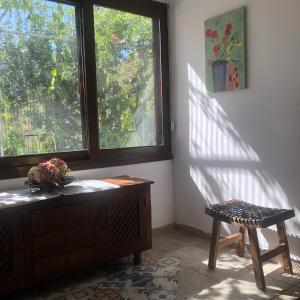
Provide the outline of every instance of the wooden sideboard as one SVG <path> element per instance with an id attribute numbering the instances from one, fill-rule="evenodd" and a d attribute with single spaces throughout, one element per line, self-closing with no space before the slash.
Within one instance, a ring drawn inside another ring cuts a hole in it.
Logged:
<path id="1" fill-rule="evenodd" d="M 104 179 L 91 185 L 91 181 L 80 181 L 70 185 L 53 195 L 37 192 L 33 193 L 25 190 L 0 193 L 0 294 L 39 284 L 53 278 L 89 267 L 108 263 L 123 257 L 133 254 L 135 263 L 140 263 L 141 251 L 152 248 L 150 186 L 153 182 L 141 179 L 124 176 L 113 178 Z"/>

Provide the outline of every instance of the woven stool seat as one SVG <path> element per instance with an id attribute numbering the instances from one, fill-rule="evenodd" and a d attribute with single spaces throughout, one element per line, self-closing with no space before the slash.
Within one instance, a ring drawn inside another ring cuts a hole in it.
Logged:
<path id="1" fill-rule="evenodd" d="M 260 228 L 264 228 L 278 223 L 295 216 L 294 210 L 283 209 L 262 207 L 242 201 L 238 200 L 232 200 L 230 201 L 226 201 L 206 208 L 205 212 L 209 215 L 222 221 L 229 223 L 236 223 L 241 224 L 248 225 Z"/>

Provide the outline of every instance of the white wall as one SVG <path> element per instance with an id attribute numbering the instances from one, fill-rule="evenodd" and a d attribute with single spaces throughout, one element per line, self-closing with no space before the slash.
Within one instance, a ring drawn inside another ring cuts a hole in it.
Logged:
<path id="1" fill-rule="evenodd" d="M 130 176 L 143 178 L 151 180 L 155 182 L 151 187 L 152 213 L 152 228 L 161 227 L 173 223 L 174 217 L 173 183 L 173 178 L 172 161 L 168 161 L 164 161 L 116 167 L 99 169 L 80 171 L 72 172 L 72 174 L 80 179 L 99 179 L 112 176 L 128 175 Z M 17 179 L 0 181 L 0 191 L 22 187 L 24 186 L 25 178 L 21 178 Z"/>
<path id="2" fill-rule="evenodd" d="M 300 43 L 300 0 L 174 0 L 171 13 L 171 27 L 173 116 L 177 126 L 173 139 L 174 169 L 175 221 L 210 232 L 212 223 L 210 218 L 204 214 L 204 208 L 207 204 L 215 203 L 235 197 L 258 205 L 285 208 L 295 208 L 296 218 L 287 222 L 291 251 L 295 258 L 300 257 L 300 63 L 299 55 Z M 232 92 L 222 92 L 208 95 L 205 89 L 204 20 L 243 6 L 247 6 L 248 76 L 249 89 Z M 268 248 L 277 240 L 273 229 L 264 231 L 260 236 L 261 247 Z M 225 226 L 224 231 L 230 230 Z"/>

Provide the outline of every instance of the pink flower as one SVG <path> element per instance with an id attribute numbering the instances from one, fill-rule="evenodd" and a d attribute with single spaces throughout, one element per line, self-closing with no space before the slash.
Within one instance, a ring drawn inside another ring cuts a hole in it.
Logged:
<path id="1" fill-rule="evenodd" d="M 212 30 L 211 36 L 214 40 L 215 39 L 218 37 L 218 33 L 215 29 L 213 32 Z"/>
<path id="2" fill-rule="evenodd" d="M 42 162 L 37 166 L 30 169 L 28 173 L 28 177 L 30 181 L 38 183 L 53 184 L 60 183 L 64 177 L 70 170 L 67 165 L 66 162 L 58 158 L 52 158 L 51 160 Z"/>
<path id="3" fill-rule="evenodd" d="M 212 60 L 208 60 L 207 64 L 208 62 L 208 65 L 210 65 L 212 64 Z"/>
<path id="4" fill-rule="evenodd" d="M 59 176 L 59 170 L 51 161 L 47 161 L 39 164 L 38 166 L 39 182 L 42 183 L 55 183 L 57 180 Z"/>
<path id="5" fill-rule="evenodd" d="M 221 53 L 220 52 L 220 48 L 216 43 L 213 48 L 213 49 L 215 56 L 219 57 Z"/>
<path id="6" fill-rule="evenodd" d="M 210 38 L 212 33 L 211 29 L 207 29 L 205 33 L 206 37 L 209 38 Z"/>
<path id="7" fill-rule="evenodd" d="M 213 51 L 216 52 L 220 50 L 220 48 L 216 43 L 213 48 Z"/>
<path id="8" fill-rule="evenodd" d="M 50 160 L 48 161 L 53 164 L 53 165 L 57 167 L 62 166 L 66 163 L 62 160 L 58 158 L 53 158 Z"/>
<path id="9" fill-rule="evenodd" d="M 226 31 L 227 29 L 230 33 L 232 30 L 232 23 L 227 23 L 226 26 Z"/>
<path id="10" fill-rule="evenodd" d="M 230 31 L 226 29 L 225 31 L 225 35 L 228 36 L 230 33 Z"/>

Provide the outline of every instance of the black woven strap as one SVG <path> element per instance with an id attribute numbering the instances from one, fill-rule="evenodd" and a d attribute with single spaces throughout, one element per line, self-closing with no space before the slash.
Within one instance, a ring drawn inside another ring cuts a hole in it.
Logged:
<path id="1" fill-rule="evenodd" d="M 278 223 L 295 216 L 294 210 L 289 210 L 283 209 L 262 207 L 242 201 L 238 200 L 230 200 L 205 208 L 205 213 L 215 218 L 228 223 L 235 223 L 247 225 L 261 228 L 270 226 Z"/>

